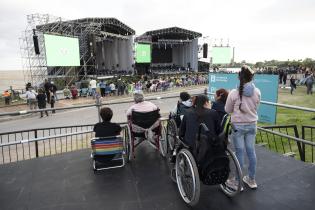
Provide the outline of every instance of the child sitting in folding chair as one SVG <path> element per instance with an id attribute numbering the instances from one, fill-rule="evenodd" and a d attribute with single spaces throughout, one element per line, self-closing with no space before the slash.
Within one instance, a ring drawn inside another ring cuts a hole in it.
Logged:
<path id="1" fill-rule="evenodd" d="M 94 127 L 95 138 L 91 140 L 91 144 L 93 152 L 92 151 L 93 165 L 94 170 L 98 170 L 97 163 L 107 164 L 114 159 L 117 154 L 121 154 L 123 149 L 123 143 L 121 137 L 119 137 L 121 130 L 122 130 L 119 124 L 110 122 L 112 118 L 113 114 L 112 109 L 105 107 L 100 110 L 100 115 L 103 121 L 104 122 L 96 123 Z"/>

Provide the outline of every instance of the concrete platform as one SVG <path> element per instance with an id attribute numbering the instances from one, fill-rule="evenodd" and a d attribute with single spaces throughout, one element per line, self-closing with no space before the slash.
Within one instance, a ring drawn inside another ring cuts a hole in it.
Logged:
<path id="1" fill-rule="evenodd" d="M 136 149 L 136 159 L 124 168 L 107 170 L 94 173 L 92 168 L 89 149 L 65 154 L 19 162 L 0 166 L 0 210 L 11 209 L 76 209 L 104 209 L 109 210 L 124 209 L 137 210 L 135 209 L 178 210 L 190 209 L 182 200 L 176 186 L 169 177 L 169 170 L 166 162 L 154 149 L 145 144 Z M 315 166 L 294 160 L 293 158 L 280 156 L 268 151 L 263 148 L 257 147 L 258 164 L 257 173 L 258 190 L 252 190 L 247 188 L 235 198 L 228 198 L 221 192 L 218 186 L 201 186 L 201 195 L 199 203 L 194 209 L 209 209 L 214 210 L 218 209 L 241 210 L 289 210 L 294 209 L 315 210 Z"/>

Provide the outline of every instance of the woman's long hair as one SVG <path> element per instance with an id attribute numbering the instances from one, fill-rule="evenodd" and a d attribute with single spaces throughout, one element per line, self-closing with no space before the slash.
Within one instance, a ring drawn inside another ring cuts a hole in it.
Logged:
<path id="1" fill-rule="evenodd" d="M 239 108 L 241 112 L 244 112 L 241 107 L 242 105 L 242 98 L 244 86 L 245 83 L 252 81 L 254 73 L 253 75 L 253 73 L 249 66 L 244 65 L 243 67 L 242 65 L 241 71 L 239 73 L 240 86 L 239 87 L 239 95 L 241 103 L 240 102 Z"/>
<path id="2" fill-rule="evenodd" d="M 209 102 L 209 98 L 205 95 L 197 95 L 199 96 L 195 96 L 193 100 L 193 105 L 195 109 L 197 116 L 198 121 L 201 122 L 202 117 L 205 111 L 204 105 L 208 102 Z"/>
<path id="3" fill-rule="evenodd" d="M 226 89 L 220 88 L 222 89 L 218 89 L 216 92 L 216 96 L 220 98 L 218 100 L 225 104 L 229 93 L 228 92 Z"/>

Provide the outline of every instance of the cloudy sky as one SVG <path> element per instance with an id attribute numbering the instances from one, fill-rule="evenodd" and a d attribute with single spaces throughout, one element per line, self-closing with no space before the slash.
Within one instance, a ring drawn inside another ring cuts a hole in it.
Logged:
<path id="1" fill-rule="evenodd" d="M 176 26 L 200 32 L 205 36 L 209 36 L 208 40 L 213 42 L 220 39 L 229 40 L 236 50 L 236 61 L 254 62 L 275 59 L 281 60 L 294 59 L 315 58 L 315 0 L 113 0 L 7 0 L 1 0 L 0 5 L 0 70 L 22 69 L 18 39 L 27 25 L 26 15 L 36 13 L 50 14 L 68 19 L 72 19 L 88 17 L 115 17 L 134 29 L 139 36 L 146 31 L 167 27 Z"/>

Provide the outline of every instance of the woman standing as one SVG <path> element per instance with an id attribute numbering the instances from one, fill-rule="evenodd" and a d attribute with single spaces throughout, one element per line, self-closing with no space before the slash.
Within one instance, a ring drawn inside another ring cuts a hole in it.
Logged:
<path id="1" fill-rule="evenodd" d="M 257 186 L 255 179 L 256 171 L 256 162 L 257 164 L 255 149 L 255 142 L 257 127 L 257 122 L 258 118 L 257 111 L 261 96 L 260 90 L 256 88 L 252 81 L 253 80 L 254 72 L 247 66 L 243 66 L 239 74 L 240 85 L 239 85 L 238 89 L 233 89 L 228 96 L 225 107 L 225 111 L 228 113 L 231 113 L 232 133 L 232 137 L 234 145 L 236 151 L 236 155 L 242 168 L 244 164 L 244 146 L 246 149 L 246 151 L 249 162 L 248 175 L 244 176 L 243 181 L 251 188 L 256 190 Z"/>

